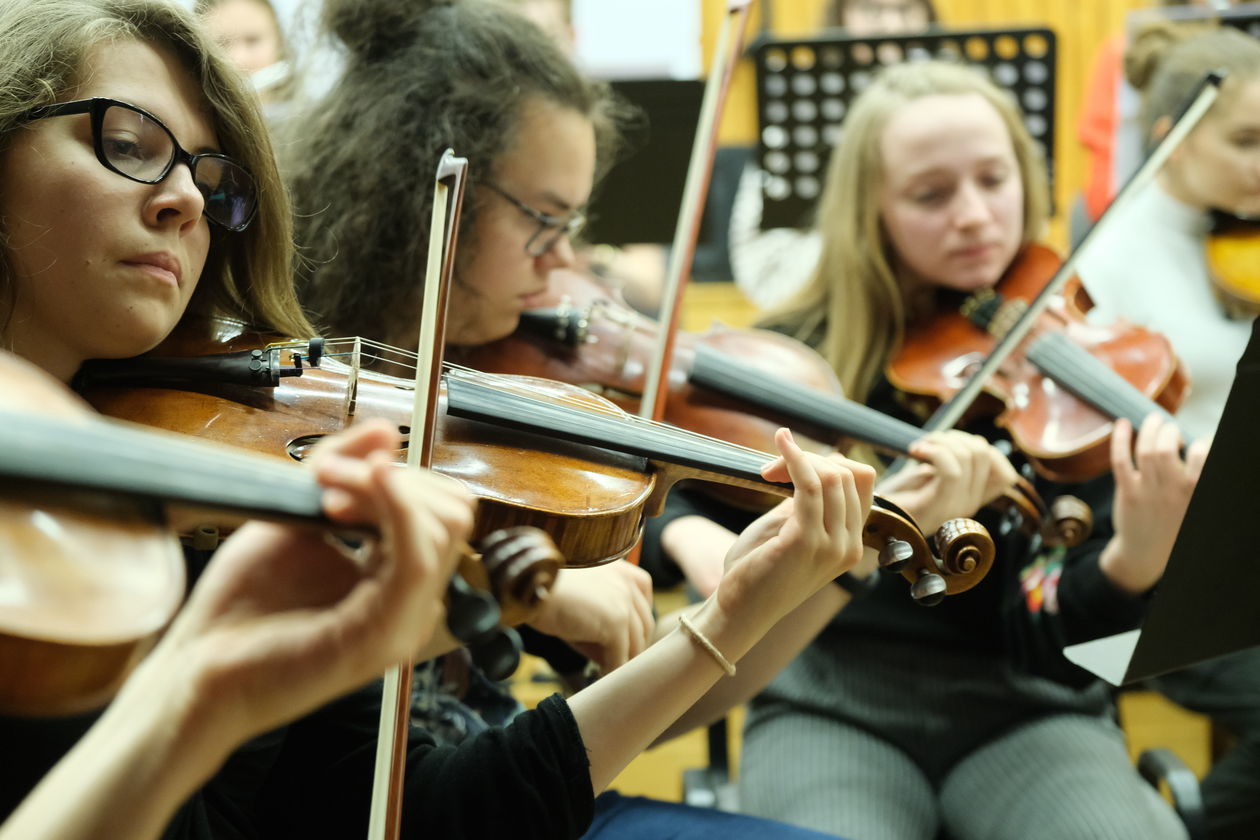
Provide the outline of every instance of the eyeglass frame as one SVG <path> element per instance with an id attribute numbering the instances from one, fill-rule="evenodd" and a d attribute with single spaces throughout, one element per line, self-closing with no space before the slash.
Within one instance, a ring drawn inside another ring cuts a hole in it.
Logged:
<path id="1" fill-rule="evenodd" d="M 544 255 L 554 247 L 561 237 L 567 236 L 572 238 L 579 234 L 587 222 L 586 214 L 580 211 L 575 211 L 566 218 L 548 214 L 531 207 L 491 181 L 483 181 L 479 183 L 506 200 L 524 214 L 538 223 L 539 227 L 525 243 L 525 254 L 534 258 Z M 549 230 L 554 231 L 554 235 L 547 239 L 539 249 L 533 244 Z"/>
<path id="2" fill-rule="evenodd" d="M 212 158 L 224 160 L 236 167 L 248 177 L 253 188 L 253 205 L 246 220 L 237 226 L 229 226 L 208 215 L 207 220 L 227 231 L 238 232 L 246 230 L 258 213 L 258 188 L 252 174 L 240 162 L 229 156 L 214 152 L 193 154 L 184 149 L 169 128 L 155 115 L 136 105 L 106 97 L 93 97 L 34 107 L 23 113 L 19 119 L 23 123 L 51 117 L 84 114 L 91 116 L 94 152 L 99 162 L 108 170 L 135 182 L 152 185 L 162 182 L 179 162 L 186 165 L 199 192 L 202 187 L 196 183 L 196 165 L 201 159 Z M 172 144 L 172 156 L 159 176 L 152 180 L 146 180 L 122 171 L 109 161 L 103 146 L 102 132 L 104 115 L 109 108 L 118 106 L 136 113 L 151 121 L 167 134 Z"/>

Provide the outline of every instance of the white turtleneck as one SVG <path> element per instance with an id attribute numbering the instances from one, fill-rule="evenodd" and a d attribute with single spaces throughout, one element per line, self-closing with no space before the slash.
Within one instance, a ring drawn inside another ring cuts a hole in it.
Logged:
<path id="1" fill-rule="evenodd" d="M 1235 367 L 1251 335 L 1251 321 L 1229 319 L 1213 293 L 1204 248 L 1209 222 L 1207 215 L 1176 200 L 1155 182 L 1137 194 L 1125 213 L 1110 218 L 1081 254 L 1079 274 L 1096 307 L 1089 315 L 1090 322 L 1105 324 L 1119 317 L 1166 335 L 1192 378 L 1190 391 L 1176 415 L 1183 428 L 1195 439 L 1214 433 L 1235 375 Z"/>

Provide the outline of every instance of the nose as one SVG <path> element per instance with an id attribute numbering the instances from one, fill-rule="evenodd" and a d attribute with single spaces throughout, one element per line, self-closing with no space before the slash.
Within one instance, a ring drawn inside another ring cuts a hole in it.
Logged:
<path id="1" fill-rule="evenodd" d="M 176 164 L 163 180 L 151 187 L 152 192 L 145 208 L 146 219 L 155 226 L 174 225 L 182 229 L 196 225 L 202 217 L 204 209 L 204 197 L 194 182 L 192 173 L 187 164 L 182 162 Z"/>
<path id="2" fill-rule="evenodd" d="M 972 182 L 965 182 L 959 188 L 955 196 L 954 217 L 956 225 L 963 228 L 971 227 L 988 221 L 991 215 L 984 191 L 976 184 Z"/>
<path id="3" fill-rule="evenodd" d="M 549 271 L 556 268 L 570 268 L 576 263 L 576 253 L 569 234 L 565 233 L 560 236 L 547 251 L 536 258 L 545 270 Z"/>

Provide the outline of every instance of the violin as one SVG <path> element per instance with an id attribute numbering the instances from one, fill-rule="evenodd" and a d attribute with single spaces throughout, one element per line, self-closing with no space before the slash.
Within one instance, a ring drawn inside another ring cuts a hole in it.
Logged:
<path id="1" fill-rule="evenodd" d="M 345 538 L 371 537 L 370 531 L 335 525 L 322 514 L 322 490 L 307 469 L 213 444 L 95 418 L 89 408 L 35 369 L 0 353 L 0 379 L 5 385 L 0 417 L 0 556 L 5 564 L 5 592 L 0 617 L 0 713 L 43 716 L 80 713 L 105 704 L 152 645 L 182 603 L 185 587 L 184 557 L 172 520 L 187 514 L 227 521 L 258 518 L 328 529 Z M 482 541 L 479 556 L 466 547 L 459 572 L 496 590 L 506 614 L 527 621 L 554 580 L 560 559 L 544 533 L 525 529 L 499 532 Z M 460 614 L 456 636 L 490 645 L 495 656 L 504 656 L 502 637 L 490 634 L 500 619 L 494 602 L 476 603 L 474 611 L 447 609 Z"/>
<path id="2" fill-rule="evenodd" d="M 1078 279 L 1073 278 L 1040 316 L 1031 333 L 983 386 L 988 400 L 977 400 L 971 412 L 997 414 L 996 422 L 1010 433 L 1013 442 L 1040 474 L 1056 481 L 1081 482 L 1102 474 L 1110 468 L 1110 435 L 1114 419 L 1126 418 L 1136 427 L 1154 410 L 1169 420 L 1187 392 L 1189 379 L 1165 336 L 1120 320 L 1103 328 L 1086 322 L 1084 316 L 1091 305 Z M 951 306 L 944 294 L 936 311 L 908 325 L 902 346 L 885 371 L 890 382 L 902 392 L 928 400 L 945 402 L 957 392 L 1060 267 L 1062 261 L 1049 247 L 1030 244 L 994 288 L 971 295 L 961 306 Z"/>
<path id="3" fill-rule="evenodd" d="M 623 557 L 639 539 L 645 516 L 660 512 L 669 488 L 681 479 L 699 479 L 788 495 L 792 489 L 763 480 L 759 471 L 773 456 L 664 425 L 629 417 L 611 402 L 576 387 L 525 377 L 500 377 L 447 365 L 440 394 L 433 469 L 461 480 L 480 501 L 475 535 L 508 525 L 529 524 L 547 530 L 570 566 L 592 565 Z M 219 354 L 87 363 L 78 381 L 84 395 L 103 413 L 228 442 L 277 457 L 299 459 L 317 439 L 363 416 L 384 416 L 397 422 L 405 435 L 414 389 L 410 381 L 366 366 L 367 361 L 415 367 L 415 355 L 359 339 L 327 340 L 313 365 L 310 341 L 299 340 L 260 346 L 257 335 L 222 334 Z M 883 563 L 912 581 L 912 594 L 929 602 L 974 586 L 992 562 L 992 539 L 980 525 L 963 520 L 937 534 L 938 559 L 911 518 L 891 503 L 877 498 L 868 518 L 863 541 L 880 552 Z"/>
<path id="4" fill-rule="evenodd" d="M 670 370 L 663 416 L 667 422 L 702 434 L 759 449 L 769 448 L 775 429 L 785 425 L 808 438 L 844 449 L 852 441 L 861 441 L 889 454 L 905 456 L 923 431 L 845 397 L 833 369 L 820 355 L 799 341 L 772 331 L 715 326 L 702 335 L 681 332 Z M 480 346 L 448 348 L 448 357 L 483 371 L 543 377 L 576 384 L 614 402 L 629 412 L 637 411 L 645 385 L 648 351 L 656 340 L 657 323 L 638 313 L 583 273 L 554 270 L 551 279 L 551 306 L 523 312 L 520 328 L 509 337 Z M 1024 479 L 994 506 L 1019 519 L 1024 527 L 1054 541 L 1073 546 L 1085 538 L 1093 526 L 1088 508 L 1065 497 L 1048 507 Z M 766 507 L 765 496 L 706 485 L 706 490 L 737 506 L 755 510 Z"/>
<path id="5" fill-rule="evenodd" d="M 1214 292 L 1228 316 L 1235 319 L 1251 318 L 1260 313 L 1260 220 L 1239 217 L 1214 210 L 1212 227 L 1205 241 L 1205 255 Z"/>

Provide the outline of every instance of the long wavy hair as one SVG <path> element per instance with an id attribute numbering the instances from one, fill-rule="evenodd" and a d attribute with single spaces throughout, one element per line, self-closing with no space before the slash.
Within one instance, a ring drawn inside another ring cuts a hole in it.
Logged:
<path id="1" fill-rule="evenodd" d="M 301 311 L 292 288 L 291 210 L 255 98 L 190 13 L 165 0 L 0 0 L 0 156 L 6 153 L 16 133 L 25 127 L 21 117 L 30 108 L 62 101 L 79 86 L 90 51 L 100 45 L 130 38 L 169 49 L 199 84 L 213 117 L 213 126 L 224 153 L 241 162 L 253 175 L 259 186 L 259 208 L 255 220 L 245 232 L 229 233 L 212 227 L 211 249 L 188 313 L 226 318 L 291 335 L 309 335 L 311 328 Z M 17 291 L 15 272 L 0 218 L 0 335 L 11 314 Z"/>
<path id="2" fill-rule="evenodd" d="M 976 94 L 992 105 L 1003 121 L 1013 143 L 1024 191 L 1024 245 L 1041 235 L 1048 213 L 1047 169 L 1038 146 L 1027 131 L 1015 102 L 975 69 L 936 60 L 891 66 L 882 72 L 854 102 L 843 124 L 843 137 L 832 153 L 815 223 L 824 241 L 820 260 L 809 282 L 796 296 L 766 315 L 765 322 L 815 345 L 833 367 L 850 399 L 864 400 L 901 341 L 907 316 L 906 291 L 895 271 L 891 247 L 883 229 L 876 198 L 883 187 L 883 164 L 879 143 L 891 115 L 911 102 L 932 95 Z"/>
<path id="3" fill-rule="evenodd" d="M 532 100 L 544 100 L 586 115 L 594 123 L 601 174 L 613 159 L 625 110 L 604 83 L 585 79 L 542 31 L 515 12 L 496 2 L 397 2 L 393 0 L 329 0 L 324 26 L 345 45 L 347 65 L 339 83 L 311 113 L 285 130 L 284 161 L 297 209 L 296 228 L 303 258 L 298 273 L 301 298 L 317 316 L 343 333 L 382 338 L 413 330 L 419 316 L 431 213 L 433 176 L 442 152 L 448 147 L 469 160 L 468 198 L 479 181 L 493 179 L 497 163 L 514 141 L 523 109 Z M 479 209 L 474 199 L 462 208 L 459 251 L 465 255 L 478 244 L 470 237 Z"/>

